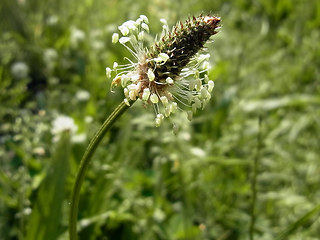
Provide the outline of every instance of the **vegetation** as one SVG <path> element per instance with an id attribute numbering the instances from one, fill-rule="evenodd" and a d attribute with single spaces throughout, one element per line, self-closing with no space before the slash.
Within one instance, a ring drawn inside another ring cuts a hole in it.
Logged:
<path id="1" fill-rule="evenodd" d="M 209 74 L 215 85 L 210 103 L 189 122 L 183 112 L 175 114 L 172 120 L 179 127 L 174 134 L 170 120 L 163 121 L 159 128 L 154 127 L 154 111 L 138 102 L 121 117 L 100 145 L 88 170 L 80 197 L 79 214 L 79 239 L 123 239 L 222 240 L 263 239 L 317 240 L 320 235 L 319 203 L 320 189 L 320 120 L 320 1 L 282 0 L 236 1 L 208 0 L 196 1 L 140 0 L 104 1 L 80 0 L 76 1 L 2 0 L 0 7 L 0 147 L 0 239 L 55 240 L 68 239 L 68 215 L 71 191 L 80 160 L 90 139 L 106 118 L 123 99 L 122 90 L 115 88 L 113 94 L 110 90 L 110 81 L 105 78 L 105 67 L 112 67 L 112 62 L 126 63 L 125 57 L 130 57 L 124 49 L 111 43 L 111 36 L 124 21 L 137 18 L 141 13 L 149 17 L 151 33 L 161 33 L 161 18 L 165 18 L 170 26 L 188 17 L 202 13 L 211 13 L 222 18 L 222 29 L 214 38 L 214 43 L 207 46 L 211 55 L 212 68 Z M 61 131 L 59 124 L 62 115 L 68 123 L 70 131 Z"/>

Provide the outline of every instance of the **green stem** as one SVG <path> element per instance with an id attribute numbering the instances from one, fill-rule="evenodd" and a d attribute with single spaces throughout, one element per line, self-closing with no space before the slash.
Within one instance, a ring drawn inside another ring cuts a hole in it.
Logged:
<path id="1" fill-rule="evenodd" d="M 256 217 L 256 212 L 255 212 L 257 196 L 257 187 L 258 167 L 258 163 L 260 156 L 260 152 L 262 147 L 261 128 L 262 121 L 262 117 L 260 114 L 259 119 L 258 126 L 259 128 L 257 138 L 257 148 L 256 153 L 253 164 L 253 174 L 251 182 L 252 199 L 251 204 L 251 212 L 250 210 L 251 219 L 249 229 L 249 240 L 254 240 L 254 236 Z"/>
<path id="2" fill-rule="evenodd" d="M 115 121 L 130 107 L 123 102 L 118 105 L 118 106 L 105 121 L 92 139 L 87 148 L 81 160 L 79 169 L 76 178 L 73 188 L 71 199 L 70 211 L 69 220 L 69 234 L 70 240 L 78 240 L 77 231 L 77 223 L 78 209 L 80 194 L 81 187 L 83 183 L 85 176 L 87 170 L 91 159 L 93 155 L 99 144 L 108 130 L 112 127 Z M 135 102 L 133 101 L 129 103 L 132 105 Z"/>

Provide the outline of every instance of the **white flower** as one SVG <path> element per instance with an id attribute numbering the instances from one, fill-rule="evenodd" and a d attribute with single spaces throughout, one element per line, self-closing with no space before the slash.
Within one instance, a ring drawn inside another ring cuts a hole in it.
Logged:
<path id="1" fill-rule="evenodd" d="M 83 42 L 86 36 L 84 32 L 83 30 L 82 32 L 82 30 L 75 27 L 72 27 L 71 30 L 70 41 L 72 46 L 77 47 L 79 43 Z"/>
<path id="2" fill-rule="evenodd" d="M 134 101 L 139 98 L 145 102 L 153 105 L 156 112 L 155 125 L 159 126 L 165 117 L 168 117 L 179 109 L 186 109 L 189 121 L 193 118 L 193 113 L 202 108 L 209 102 L 214 85 L 214 82 L 208 78 L 209 61 L 210 55 L 207 53 L 199 53 L 210 36 L 215 34 L 220 20 L 219 18 L 210 16 L 201 16 L 197 18 L 189 19 L 185 25 L 180 23 L 175 26 L 170 33 L 167 23 L 164 19 L 159 20 L 164 24 L 163 32 L 155 45 L 150 48 L 144 47 L 147 32 L 149 32 L 148 20 L 146 16 L 142 15 L 135 21 L 128 21 L 124 23 L 118 28 L 122 34 L 122 38 L 118 39 L 118 33 L 114 33 L 112 37 L 112 42 L 118 42 L 124 46 L 132 54 L 136 61 L 136 63 L 128 59 L 129 63 L 125 65 L 114 65 L 113 69 L 106 68 L 107 76 L 110 77 L 112 72 L 117 72 L 112 82 L 112 86 L 120 85 L 124 88 L 125 102 L 128 106 L 130 100 Z"/>
<path id="3" fill-rule="evenodd" d="M 84 90 L 79 90 L 76 94 L 76 98 L 80 101 L 85 101 L 89 100 L 90 96 L 90 93 L 88 91 Z"/>
<path id="4" fill-rule="evenodd" d="M 19 79 L 25 78 L 27 77 L 29 72 L 29 68 L 26 63 L 22 62 L 15 62 L 11 67 L 11 72 L 14 78 Z"/>
<path id="5" fill-rule="evenodd" d="M 75 124 L 73 119 L 67 116 L 61 115 L 60 115 L 52 122 L 52 126 L 51 133 L 55 136 L 54 141 L 57 141 L 62 133 L 66 131 L 68 131 L 73 134 L 78 130 L 78 126 Z"/>
<path id="6" fill-rule="evenodd" d="M 48 65 L 52 64 L 52 62 L 56 61 L 58 57 L 58 54 L 56 50 L 52 48 L 49 48 L 45 50 L 44 53 L 43 58 L 47 65 L 48 63 Z"/>

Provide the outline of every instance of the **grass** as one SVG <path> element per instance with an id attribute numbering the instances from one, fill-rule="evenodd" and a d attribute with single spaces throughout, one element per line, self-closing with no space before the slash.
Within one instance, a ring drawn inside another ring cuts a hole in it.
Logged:
<path id="1" fill-rule="evenodd" d="M 13 1 L 5 0 L 1 4 L 0 73 L 0 239 L 68 239 L 68 215 L 71 192 L 79 162 L 88 142 L 110 112 L 121 102 L 123 97 L 120 90 L 110 93 L 110 85 L 105 76 L 105 69 L 115 61 L 124 64 L 127 53 L 111 43 L 111 35 L 121 23 L 144 14 L 149 16 L 151 32 L 161 32 L 160 18 L 166 18 L 170 26 L 181 19 L 204 12 L 210 12 L 222 17 L 222 30 L 208 47 L 211 54 L 212 69 L 209 74 L 216 84 L 210 105 L 190 122 L 178 114 L 174 120 L 180 128 L 175 135 L 168 120 L 159 129 L 153 126 L 154 114 L 152 108 L 145 109 L 138 101 L 115 125 L 102 142 L 88 170 L 80 196 L 79 209 L 79 239 L 227 239 L 231 240 L 252 239 L 317 239 L 319 235 L 319 146 L 320 124 L 319 77 L 320 3 L 311 0 L 307 5 L 301 1 L 240 1 L 130 1 Z M 59 114 L 73 118 L 78 128 L 77 132 L 58 139 L 52 132 L 52 122 Z M 258 167 L 253 166 L 259 145 Z M 90 98 L 79 98 L 84 89 Z M 14 66 L 22 66 L 18 72 Z M 259 128 L 259 117 L 263 122 Z"/>

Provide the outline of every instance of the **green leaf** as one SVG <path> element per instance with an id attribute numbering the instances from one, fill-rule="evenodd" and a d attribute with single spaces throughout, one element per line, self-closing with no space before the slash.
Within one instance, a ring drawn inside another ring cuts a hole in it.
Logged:
<path id="1" fill-rule="evenodd" d="M 288 238 L 288 236 L 295 232 L 298 228 L 306 223 L 312 218 L 315 214 L 320 213 L 320 204 L 318 205 L 310 211 L 300 218 L 295 222 L 289 226 L 275 239 L 278 240 L 284 240 Z"/>
<path id="2" fill-rule="evenodd" d="M 66 195 L 66 180 L 69 172 L 70 158 L 70 137 L 68 133 L 65 133 L 62 137 L 57 146 L 51 162 L 48 167 L 46 176 L 41 185 L 40 186 L 37 198 L 34 204 L 34 206 L 27 230 L 27 240 L 56 240 L 61 232 L 61 227 L 63 203 L 65 203 Z"/>

